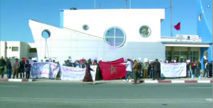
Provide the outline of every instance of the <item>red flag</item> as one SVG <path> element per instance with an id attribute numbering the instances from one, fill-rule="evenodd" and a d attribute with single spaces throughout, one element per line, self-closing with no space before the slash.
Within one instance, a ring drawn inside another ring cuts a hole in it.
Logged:
<path id="1" fill-rule="evenodd" d="M 99 65 L 102 72 L 103 79 L 106 80 L 111 80 L 119 78 L 121 78 L 125 77 L 126 73 L 126 65 L 121 64 L 124 63 L 125 63 L 124 60 L 124 58 L 119 59 L 114 61 L 106 62 L 99 62 Z"/>
<path id="2" fill-rule="evenodd" d="M 179 22 L 178 24 L 173 27 L 177 30 L 180 30 L 180 26 L 181 28 L 180 24 L 182 23 Z"/>

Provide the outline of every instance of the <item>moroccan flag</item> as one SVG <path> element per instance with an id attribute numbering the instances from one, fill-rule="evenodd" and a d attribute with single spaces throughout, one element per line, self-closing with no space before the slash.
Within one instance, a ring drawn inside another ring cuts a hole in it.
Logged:
<path id="1" fill-rule="evenodd" d="M 179 22 L 178 24 L 173 27 L 177 30 L 180 30 L 181 25 L 180 24 L 182 23 Z"/>
<path id="2" fill-rule="evenodd" d="M 120 59 L 114 61 L 104 62 L 99 62 L 99 66 L 102 72 L 103 80 L 111 80 L 119 78 L 121 78 L 125 77 L 126 73 L 126 65 L 125 65 L 121 63 L 125 63 L 124 58 L 120 58 Z"/>

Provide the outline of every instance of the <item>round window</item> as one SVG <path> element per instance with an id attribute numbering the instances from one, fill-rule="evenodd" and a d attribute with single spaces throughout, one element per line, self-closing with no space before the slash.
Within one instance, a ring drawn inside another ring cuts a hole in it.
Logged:
<path id="1" fill-rule="evenodd" d="M 88 25 L 83 25 L 82 29 L 83 27 L 83 30 L 88 30 L 89 29 Z"/>
<path id="2" fill-rule="evenodd" d="M 121 29 L 117 27 L 112 27 L 108 29 L 107 29 L 104 35 L 104 41 L 109 45 L 113 47 L 119 47 L 123 46 L 126 40 L 126 36 L 122 29 Z"/>
<path id="3" fill-rule="evenodd" d="M 145 25 L 141 27 L 139 31 L 140 35 L 144 37 L 149 37 L 151 33 L 151 29 L 147 26 Z"/>
<path id="4" fill-rule="evenodd" d="M 46 39 L 50 37 L 50 31 L 48 30 L 43 30 L 42 33 L 42 37 Z"/>

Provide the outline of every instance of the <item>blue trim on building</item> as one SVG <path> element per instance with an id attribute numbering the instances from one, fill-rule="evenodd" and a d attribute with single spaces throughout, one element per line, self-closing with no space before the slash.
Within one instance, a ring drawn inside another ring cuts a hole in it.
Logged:
<path id="1" fill-rule="evenodd" d="M 211 13 L 205 13 L 204 7 L 205 8 L 202 3 L 202 0 L 197 0 L 197 34 L 200 35 L 198 36 L 202 38 L 202 42 L 211 42 L 212 44 L 212 31 L 211 33 L 212 27 L 211 29 L 212 25 L 207 26 L 209 25 L 207 24 L 212 24 L 208 22 L 206 18 L 206 15 L 204 14 L 213 14 Z M 201 18 L 202 17 L 200 21 L 199 20 L 198 18 L 201 14 Z"/>
<path id="2" fill-rule="evenodd" d="M 204 57 L 203 59 L 204 55 L 204 52 L 209 48 L 200 48 L 200 56 L 201 68 L 203 71 L 204 67 Z"/>
<path id="3" fill-rule="evenodd" d="M 208 55 L 207 59 L 209 62 L 212 61 L 212 53 L 213 53 L 212 49 L 212 45 L 210 45 L 210 47 L 208 49 Z"/>
<path id="4" fill-rule="evenodd" d="M 208 48 L 200 48 L 200 60 L 202 65 L 202 69 L 204 69 L 204 57 L 203 59 L 204 55 L 204 52 L 207 51 L 208 52 L 208 56 L 207 59 L 210 63 L 212 60 L 212 45 Z"/>
<path id="5" fill-rule="evenodd" d="M 63 28 L 64 27 L 63 23 L 64 25 L 64 10 L 60 10 L 60 28 Z"/>

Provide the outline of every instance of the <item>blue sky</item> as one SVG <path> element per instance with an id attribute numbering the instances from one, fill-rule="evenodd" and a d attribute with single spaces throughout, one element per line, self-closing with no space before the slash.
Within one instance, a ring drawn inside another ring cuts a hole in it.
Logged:
<path id="1" fill-rule="evenodd" d="M 30 42 L 34 42 L 30 28 L 28 23 L 30 18 L 39 21 L 47 23 L 47 24 L 59 26 L 60 20 L 60 16 L 59 9 L 68 9 L 72 7 L 76 7 L 78 9 L 94 9 L 94 1 L 96 1 L 96 7 L 99 7 L 100 3 L 100 9 L 118 9 L 125 8 L 125 0 L 0 0 L 0 21 L 1 26 L 0 31 L 0 41 L 17 41 Z M 173 28 L 173 37 L 177 34 L 189 34 L 193 35 L 197 34 L 197 27 L 196 0 L 173 0 L 173 25 L 178 24 L 176 23 L 181 22 L 181 29 L 182 30 L 178 31 Z M 170 0 L 131 0 L 131 9 L 156 8 L 165 8 L 166 15 L 165 19 L 162 23 L 162 27 L 161 34 L 163 36 L 170 36 L 171 32 L 170 25 Z M 211 7 L 212 5 L 212 0 L 204 0 L 206 6 L 209 2 Z M 128 0 L 128 9 L 130 6 L 130 0 Z M 207 16 L 207 18 L 213 18 L 211 14 L 211 17 Z M 210 13 L 212 13 L 212 7 Z"/>

